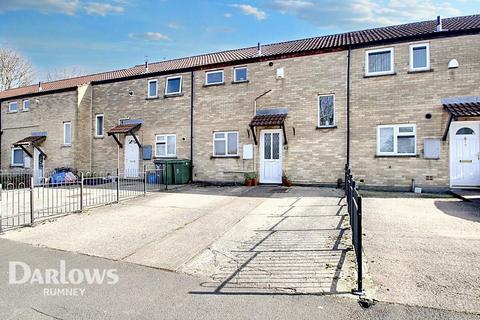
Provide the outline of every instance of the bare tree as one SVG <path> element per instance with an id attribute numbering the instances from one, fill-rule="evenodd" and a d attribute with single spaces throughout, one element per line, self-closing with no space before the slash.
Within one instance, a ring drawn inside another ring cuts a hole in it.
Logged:
<path id="1" fill-rule="evenodd" d="M 34 75 L 32 66 L 29 61 L 25 58 L 19 53 L 12 49 L 6 48 L 0 48 L 0 91 L 8 90 L 9 89 L 27 85 L 31 84 L 33 80 L 33 75 Z"/>
<path id="2" fill-rule="evenodd" d="M 66 67 L 62 69 L 54 69 L 46 73 L 44 78 L 45 82 L 60 80 L 65 79 L 72 78 L 84 75 L 86 74 L 86 72 L 80 68 L 79 68 L 75 66 L 70 66 L 72 67 Z"/>

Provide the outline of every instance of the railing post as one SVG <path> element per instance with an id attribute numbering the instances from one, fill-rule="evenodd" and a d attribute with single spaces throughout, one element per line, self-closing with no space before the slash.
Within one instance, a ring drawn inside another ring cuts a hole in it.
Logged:
<path id="1" fill-rule="evenodd" d="M 80 212 L 83 212 L 83 206 L 84 190 L 84 174 L 85 173 L 81 172 L 81 178 L 80 183 L 81 181 L 80 190 Z"/>
<path id="2" fill-rule="evenodd" d="M 30 225 L 33 226 L 34 220 L 34 178 L 32 175 L 30 178 Z"/>
<path id="3" fill-rule="evenodd" d="M 147 192 L 147 178 L 146 165 L 143 166 L 144 171 L 143 176 L 144 174 L 143 185 L 143 192 L 145 196 Z"/>
<path id="4" fill-rule="evenodd" d="M 116 202 L 118 203 L 120 199 L 120 184 L 119 186 L 120 182 L 119 170 L 118 166 L 116 170 L 116 175 L 117 179 L 116 180 Z"/>
<path id="5" fill-rule="evenodd" d="M 2 232 L 2 208 L 1 210 L 2 202 L 2 198 L 3 186 L 0 182 L 0 235 Z M 1 176 L 2 176 L 4 175 L 0 175 Z"/>
<path id="6" fill-rule="evenodd" d="M 357 292 L 354 294 L 360 295 L 364 295 L 363 284 L 363 258 L 362 253 L 363 249 L 362 242 L 362 198 L 360 195 L 357 200 L 358 205 L 357 216 L 357 227 L 356 225 L 357 233 L 357 248 L 356 252 L 357 256 Z"/>

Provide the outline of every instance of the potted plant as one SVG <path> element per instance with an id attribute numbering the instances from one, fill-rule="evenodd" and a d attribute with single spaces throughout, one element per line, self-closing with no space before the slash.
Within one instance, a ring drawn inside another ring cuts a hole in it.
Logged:
<path id="1" fill-rule="evenodd" d="M 282 177 L 282 185 L 287 187 L 291 187 L 292 186 L 292 182 L 291 182 L 289 177 L 287 176 L 286 172 L 283 172 Z"/>
<path id="2" fill-rule="evenodd" d="M 252 173 L 251 177 L 252 179 L 252 186 L 257 186 L 258 184 L 258 177 L 257 173 Z"/>
<path id="3" fill-rule="evenodd" d="M 244 175 L 245 179 L 245 186 L 252 186 L 252 181 L 253 183 L 251 175 L 249 173 L 245 173 Z"/>

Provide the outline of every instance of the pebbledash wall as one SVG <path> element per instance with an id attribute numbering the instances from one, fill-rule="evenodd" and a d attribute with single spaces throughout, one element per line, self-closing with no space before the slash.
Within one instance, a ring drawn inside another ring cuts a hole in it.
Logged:
<path id="1" fill-rule="evenodd" d="M 347 62 L 348 50 L 235 65 L 223 66 L 225 80 L 223 85 L 205 86 L 205 70 L 194 70 L 193 181 L 228 182 L 241 180 L 245 171 L 259 171 L 259 146 L 254 146 L 254 160 L 242 160 L 243 146 L 254 143 L 249 124 L 254 115 L 254 99 L 264 93 L 270 91 L 257 101 L 257 110 L 282 108 L 288 110 L 285 126 L 288 144 L 283 147 L 283 169 L 295 183 L 336 184 L 338 179 L 343 179 L 343 170 L 346 159 Z M 449 141 L 442 142 L 440 159 L 428 160 L 423 158 L 423 143 L 425 138 L 441 138 L 447 124 L 447 115 L 440 102 L 443 97 L 480 95 L 480 34 L 399 43 L 376 47 L 356 48 L 352 50 L 350 76 L 351 164 L 355 174 L 365 186 L 409 188 L 414 180 L 416 185 L 434 189 L 448 188 L 449 184 Z M 31 104 L 29 112 L 21 112 L 22 97 L 2 101 L 2 168 L 9 168 L 11 161 L 11 147 L 13 143 L 35 132 L 47 132 L 47 140 L 41 145 L 47 156 L 46 167 L 68 166 L 80 169 L 105 170 L 123 169 L 125 156 L 112 137 L 107 136 L 106 131 L 118 124 L 121 119 L 141 120 L 142 125 L 136 134 L 143 145 L 151 145 L 155 151 L 155 134 L 176 134 L 176 159 L 190 158 L 191 138 L 191 71 L 166 75 L 80 86 L 76 90 L 29 97 Z M 408 157 L 377 156 L 377 125 L 416 124 L 416 155 Z M 365 76 L 365 51 L 385 47 L 394 48 L 395 74 L 372 77 Z M 213 156 L 213 134 L 217 131 L 235 131 L 239 133 L 238 156 L 226 158 Z M 414 43 L 429 43 L 431 70 L 415 73 L 409 72 L 409 46 Z M 335 94 L 335 128 L 318 129 L 318 95 Z M 165 78 L 172 75 L 182 75 L 182 94 L 170 97 L 164 97 Z M 248 66 L 248 82 L 232 83 L 235 66 Z M 72 121 L 72 146 L 63 146 L 63 125 L 64 121 Z M 158 79 L 158 99 L 147 99 L 148 79 Z M 104 137 L 95 137 L 95 117 L 98 113 L 104 115 Z M 19 111 L 14 114 L 7 113 L 9 101 L 19 101 Z M 448 61 L 454 58 L 460 62 L 460 68 L 447 69 Z M 275 72 L 283 67 L 285 77 L 278 79 Z M 143 160 L 140 152 L 140 166 L 151 163 Z M 257 139 L 263 128 L 257 128 Z M 429 120 L 425 117 L 427 113 L 433 115 Z"/>
<path id="2" fill-rule="evenodd" d="M 460 96 L 480 96 L 480 34 L 393 44 L 380 47 L 369 47 L 352 51 L 351 86 L 351 166 L 355 176 L 369 186 L 409 187 L 413 178 L 416 185 L 429 189 L 440 189 L 449 187 L 449 139 L 441 142 L 440 156 L 438 160 L 429 160 L 424 158 L 424 138 L 441 138 L 448 123 L 448 115 L 441 103 L 441 98 Z M 377 125 L 416 124 L 416 155 L 411 157 L 377 156 Z M 365 76 L 365 51 L 378 48 L 394 48 L 394 58 L 395 74 L 369 78 Z M 409 72 L 410 44 L 428 43 L 430 47 L 430 70 L 425 72 Z M 457 59 L 460 66 L 454 69 L 448 69 L 448 64 L 451 59 Z M 427 114 L 431 115 L 430 119 L 425 118 Z M 475 120 L 471 118 L 458 120 Z"/>

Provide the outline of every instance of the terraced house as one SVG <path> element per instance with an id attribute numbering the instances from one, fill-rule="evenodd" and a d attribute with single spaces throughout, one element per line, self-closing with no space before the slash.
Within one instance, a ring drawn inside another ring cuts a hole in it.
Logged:
<path id="1" fill-rule="evenodd" d="M 393 26 L 252 47 L 135 66 L 131 68 L 14 89 L 0 93 L 1 109 L 1 168 L 29 167 L 41 178 L 43 167 L 67 166 L 80 169 L 125 171 L 127 175 L 136 176 L 141 167 L 157 159 L 171 158 L 190 159 L 193 165 L 192 181 L 231 182 L 243 179 L 244 172 L 257 172 L 261 183 L 281 183 L 284 172 L 296 184 L 337 184 L 343 177 L 344 164 L 348 163 L 365 186 L 407 189 L 414 185 L 430 189 L 480 186 L 480 14 Z"/>

